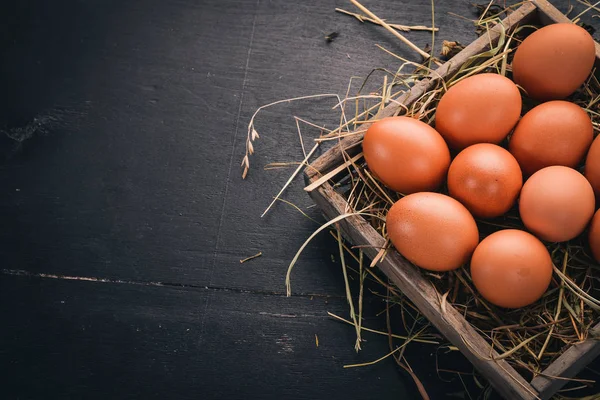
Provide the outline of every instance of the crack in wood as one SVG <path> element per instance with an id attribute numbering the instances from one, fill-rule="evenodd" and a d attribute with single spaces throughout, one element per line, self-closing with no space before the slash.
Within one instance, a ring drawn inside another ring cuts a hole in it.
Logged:
<path id="1" fill-rule="evenodd" d="M 140 281 L 116 279 L 93 277 L 64 275 L 33 272 L 15 269 L 2 269 L 1 273 L 5 275 L 18 276 L 33 278 L 50 279 L 73 281 L 82 281 L 100 283 L 122 284 L 146 286 L 194 289 L 199 289 L 217 292 L 229 292 L 281 297 L 287 297 L 285 291 L 277 292 L 279 291 L 257 290 L 229 287 L 200 285 L 194 284 L 187 284 L 167 282 L 145 281 Z M 294 293 L 293 297 L 309 298 L 332 299 L 345 299 L 345 296 L 313 293 Z"/>

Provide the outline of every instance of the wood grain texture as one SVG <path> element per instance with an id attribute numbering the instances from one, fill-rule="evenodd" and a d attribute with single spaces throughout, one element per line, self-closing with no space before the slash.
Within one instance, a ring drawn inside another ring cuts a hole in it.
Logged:
<path id="1" fill-rule="evenodd" d="M 78 398 L 95 399 L 119 398 L 226 399 L 248 398 L 265 399 L 293 398 L 305 400 L 322 398 L 323 393 L 353 393 L 355 398 L 416 399 L 398 380 L 398 373 L 390 360 L 370 369 L 341 369 L 344 364 L 369 361 L 388 351 L 386 341 L 372 342 L 373 353 L 356 355 L 343 349 L 352 348 L 354 330 L 328 319 L 327 310 L 344 316 L 347 308 L 344 297 L 293 297 L 198 288 L 161 287 L 118 283 L 71 281 L 19 276 L 3 276 L 0 280 L 0 316 L 4 322 L 0 334 L 0 362 L 3 366 L 2 399 Z M 365 338 L 370 341 L 378 336 L 366 333 Z M 369 318 L 365 323 L 378 328 Z M 315 342 L 315 334 L 319 339 L 319 347 Z"/>
<path id="2" fill-rule="evenodd" d="M 548 367 L 543 372 L 545 376 L 538 376 L 532 380 L 531 384 L 539 393 L 541 398 L 545 400 L 550 398 L 567 383 L 563 380 L 549 378 L 552 377 L 574 377 L 589 364 L 600 355 L 600 341 L 594 338 L 588 338 L 586 341 L 572 346 Z M 600 323 L 593 328 L 597 332 L 600 328 Z"/>
<path id="3" fill-rule="evenodd" d="M 47 132 L 37 132 L 33 138 L 17 147 L 4 166 L 0 181 L 5 194 L 0 199 L 4 228 L 0 233 L 0 252 L 5 268 L 73 275 L 170 282 L 207 283 L 213 258 L 227 175 L 219 172 L 231 154 L 252 19 L 245 2 L 204 2 L 202 8 L 192 1 L 169 7 L 161 7 L 159 2 L 150 3 L 133 1 L 90 5 L 97 14 L 75 0 L 60 7 L 40 6 L 39 12 L 49 11 L 45 19 L 27 7 L 33 21 L 26 20 L 14 47 L 5 50 L 13 71 L 1 78 L 10 87 L 33 76 L 37 87 L 14 87 L 25 99 L 34 98 L 37 89 L 47 98 L 47 103 L 32 110 L 29 119 L 60 115 L 64 120 Z M 67 42 L 61 23 L 66 17 L 75 27 Z M 2 122 L 15 127 L 24 126 L 5 114 Z M 66 72 L 50 66 L 70 60 Z M 211 58 L 204 55 L 224 45 L 228 46 L 226 52 L 216 52 Z M 226 29 L 231 20 L 236 20 L 236 32 Z M 36 75 L 37 70 L 45 70 L 46 80 Z M 204 127 L 202 121 L 219 121 Z M 37 51 L 49 47 L 47 56 Z M 24 100 L 23 110 L 33 106 Z"/>
<path id="4" fill-rule="evenodd" d="M 344 93 L 351 75 L 364 77 L 375 67 L 398 68 L 397 60 L 376 49 L 377 43 L 414 62 L 420 60 L 383 29 L 334 12 L 335 7 L 352 8 L 345 0 L 291 2 L 286 0 L 64 0 L 57 2 L 30 0 L 0 3 L 0 227 L 0 316 L 5 323 L 0 331 L 0 363 L 7 365 L 1 398 L 158 398 L 162 399 L 279 398 L 299 399 L 342 398 L 419 399 L 411 379 L 389 360 L 365 369 L 342 369 L 343 365 L 375 360 L 388 352 L 388 338 L 366 334 L 362 353 L 354 353 L 354 330 L 324 317 L 325 310 L 346 316 L 347 308 L 335 242 L 324 234 L 307 248 L 292 276 L 296 297 L 283 298 L 285 270 L 293 254 L 317 225 L 282 203 L 262 220 L 259 216 L 289 175 L 289 170 L 262 171 L 267 163 L 302 159 L 292 115 L 334 126 L 339 116 L 331 111 L 332 100 L 276 106 L 256 118 L 261 137 L 248 179 L 242 182 L 237 166 L 244 152 L 244 129 L 256 107 L 279 99 L 321 92 Z M 435 372 L 436 350 L 428 345 L 410 345 L 406 357 L 434 400 L 465 390 L 456 375 L 446 374 L 442 383 Z M 436 1 L 436 53 L 445 39 L 469 43 L 477 38 L 471 22 L 451 15 L 475 16 L 468 1 Z M 362 2 L 380 17 L 406 24 L 427 25 L 431 18 L 428 0 L 366 1 Z M 298 180 L 284 195 L 315 219 L 321 216 Z M 446 366 L 470 373 L 471 365 L 454 352 L 447 355 Z M 374 316 L 385 306 L 368 291 L 365 313 Z M 420 47 L 431 44 L 431 35 L 423 31 L 405 34 Z M 366 326 L 385 330 L 381 318 L 367 318 Z M 242 265 L 239 260 L 260 251 L 264 256 Z M 323 37 L 334 30 L 341 35 L 329 45 Z M 29 138 L 17 143 L 7 136 L 22 132 Z M 292 338 L 293 356 L 283 351 L 287 338 Z M 320 132 L 305 130 L 307 141 Z M 321 339 L 318 350 L 314 342 L 315 332 Z"/>
<path id="5" fill-rule="evenodd" d="M 251 158 L 251 169 L 245 182 L 240 178 L 241 170 L 237 168 L 244 154 L 245 133 L 246 125 L 257 107 L 281 99 L 319 93 L 345 93 L 351 76 L 365 76 L 375 67 L 398 68 L 397 60 L 376 48 L 374 44 L 380 44 L 415 62 L 419 58 L 380 27 L 361 23 L 353 18 L 334 12 L 335 6 L 352 10 L 352 5 L 345 1 L 296 2 L 282 1 L 261 1 L 256 16 L 256 25 L 240 117 L 239 132 L 235 141 L 235 160 L 225 198 L 220 239 L 217 243 L 217 255 L 211 278 L 212 285 L 277 290 L 281 290 L 286 268 L 294 253 L 318 226 L 284 203 L 279 203 L 261 220 L 260 215 L 291 174 L 292 168 L 262 171 L 269 162 L 301 161 L 303 157 L 293 116 L 304 118 L 330 128 L 339 122 L 339 111 L 330 109 L 338 102 L 333 98 L 279 105 L 267 110 L 256 117 L 256 127 L 261 137 L 254 145 L 257 154 Z M 341 289 L 339 270 L 331 261 L 334 243 L 328 236 L 318 236 L 304 252 L 293 275 L 295 293 L 339 293 Z M 413 24 L 427 24 L 431 17 L 422 14 L 423 5 L 413 1 L 371 2 L 364 3 L 378 14 Z M 454 7 L 463 7 L 469 13 L 468 4 L 440 3 L 437 23 L 455 27 L 446 34 L 468 43 L 476 37 L 469 21 L 460 21 L 447 14 Z M 322 221 L 321 215 L 303 189 L 302 180 L 298 178 L 282 196 L 286 200 L 291 201 L 315 219 Z M 247 266 L 253 275 L 252 280 L 239 272 L 240 254 L 253 254 L 261 250 L 264 256 Z M 431 35 L 425 32 L 413 32 L 408 35 L 420 47 L 431 42 Z M 306 146 L 320 134 L 319 130 L 302 127 Z M 328 45 L 323 37 L 334 30 L 341 35 Z M 441 49 L 442 36 L 437 35 L 436 48 Z M 352 90 L 357 91 L 361 80 L 356 80 Z M 374 84 L 380 84 L 382 76 L 377 74 Z"/>
<path id="6" fill-rule="evenodd" d="M 278 204 L 263 220 L 259 217 L 289 175 L 289 170 L 261 171 L 268 162 L 298 161 L 302 158 L 292 115 L 330 124 L 339 116 L 329 110 L 336 101 L 304 102 L 270 109 L 256 119 L 261 136 L 249 178 L 243 182 L 238 166 L 243 154 L 245 126 L 256 108 L 273 100 L 322 92 L 344 93 L 351 75 L 366 76 L 374 66 L 397 69 L 397 60 L 375 48 L 377 42 L 407 58 L 416 59 L 382 29 L 334 12 L 335 7 L 349 5 L 342 1 L 295 3 L 284 1 L 176 1 L 172 3 L 135 0 L 121 1 L 65 0 L 59 8 L 39 0 L 7 6 L 0 16 L 12 30 L 4 38 L 2 73 L 0 79 L 4 92 L 0 125 L 13 129 L 31 126 L 34 119 L 60 118 L 60 122 L 18 145 L 0 134 L 0 153 L 2 157 L 0 212 L 5 229 L 0 230 L 0 255 L 7 268 L 58 274 L 242 288 L 257 290 L 282 290 L 286 266 L 292 255 L 316 226 L 285 203 Z M 304 254 L 294 279 L 299 293 L 341 293 L 340 274 L 331 262 L 333 241 L 327 238 L 318 238 Z M 425 24 L 430 18 L 417 3 L 399 1 L 385 6 L 373 3 L 368 6 L 381 15 L 398 16 L 404 23 Z M 447 34 L 463 43 L 476 38 L 470 23 L 447 15 L 457 4 L 439 5 L 438 23 L 453 27 Z M 298 181 L 284 195 L 316 219 L 320 216 Z M 424 31 L 409 34 L 414 42 L 423 47 L 432 37 Z M 238 261 L 260 250 L 265 256 L 241 268 Z M 323 37 L 332 30 L 341 32 L 335 42 L 328 44 Z M 307 141 L 319 132 L 305 130 Z M 441 48 L 441 35 L 435 46 Z"/>

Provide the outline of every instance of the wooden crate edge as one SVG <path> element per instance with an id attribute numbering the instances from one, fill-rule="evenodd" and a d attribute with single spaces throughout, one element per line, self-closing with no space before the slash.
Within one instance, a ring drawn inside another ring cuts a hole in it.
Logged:
<path id="1" fill-rule="evenodd" d="M 544 376 L 537 376 L 531 381 L 531 385 L 538 391 L 541 399 L 548 399 L 565 385 L 567 381 L 559 379 L 552 379 L 545 376 L 573 377 L 600 354 L 600 341 L 594 338 L 589 338 L 583 342 L 572 345 L 559 357 L 543 371 Z M 593 328 L 596 331 L 600 331 L 600 323 Z"/>
<path id="2" fill-rule="evenodd" d="M 476 368 L 481 371 L 498 391 L 508 398 L 513 399 L 534 399 L 537 393 L 522 376 L 505 361 L 493 361 L 485 358 L 498 355 L 491 347 L 473 328 L 454 307 L 447 303 L 445 313 L 442 312 L 439 295 L 431 283 L 424 278 L 418 269 L 403 259 L 396 251 L 389 253 L 383 261 L 378 266 L 417 306 L 421 311 L 436 327 L 442 334 L 462 351 Z M 342 220 L 339 224 L 346 237 L 356 244 L 374 246 L 363 249 L 367 256 L 372 259 L 378 252 L 377 248 L 382 246 L 385 241 L 365 219 L 359 216 L 355 216 Z M 344 213 L 347 202 L 327 183 L 312 192 L 311 196 L 328 218 L 333 218 Z"/>

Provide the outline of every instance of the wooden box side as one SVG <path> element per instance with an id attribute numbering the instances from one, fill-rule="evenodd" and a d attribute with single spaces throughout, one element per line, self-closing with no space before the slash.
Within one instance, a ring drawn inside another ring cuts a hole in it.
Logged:
<path id="1" fill-rule="evenodd" d="M 498 355 L 453 306 L 447 303 L 443 311 L 441 307 L 440 296 L 429 280 L 422 275 L 418 268 L 408 262 L 396 252 L 390 252 L 378 266 L 418 308 L 439 331 L 460 350 L 503 396 L 510 399 L 535 399 L 537 392 L 507 362 L 490 360 Z M 364 253 L 371 259 L 376 256 L 379 248 L 384 245 L 385 239 L 361 216 L 353 216 L 340 221 L 339 226 L 346 238 L 356 245 L 367 245 L 373 247 L 364 247 Z M 347 204 L 344 198 L 334 190 L 330 183 L 326 183 L 311 192 L 311 196 L 327 217 L 331 219 L 345 213 Z"/>
<path id="2" fill-rule="evenodd" d="M 590 339 L 582 343 L 572 346 L 543 372 L 543 376 L 535 377 L 530 384 L 505 361 L 492 360 L 497 354 L 456 309 L 447 303 L 441 310 L 440 295 L 430 282 L 422 276 L 419 270 L 396 252 L 390 252 L 378 266 L 417 306 L 430 322 L 458 348 L 505 398 L 516 399 L 549 398 L 568 382 L 563 379 L 551 379 L 550 376 L 573 377 L 600 353 L 600 342 Z M 467 59 L 488 49 L 491 43 L 496 45 L 502 29 L 509 30 L 527 23 L 536 16 L 543 25 L 571 21 L 546 0 L 531 0 L 520 7 L 502 22 L 503 27 L 497 26 L 487 35 L 482 36 L 403 95 L 398 101 L 408 106 L 437 84 L 436 79 L 452 76 Z M 314 183 L 325 173 L 344 163 L 344 152 L 357 153 L 363 135 L 357 134 L 343 139 L 311 164 L 305 173 L 309 184 Z M 364 250 L 369 258 L 376 257 L 378 247 L 384 245 L 384 238 L 361 216 L 352 216 L 340 222 L 340 227 L 346 238 L 356 245 L 370 245 Z M 309 193 L 328 218 L 334 218 L 347 212 L 347 201 L 326 182 Z M 392 103 L 376 115 L 373 120 L 399 114 L 400 108 Z M 600 45 L 596 43 L 596 64 L 600 64 Z M 367 129 L 369 124 L 362 124 L 361 130 Z"/>
<path id="3" fill-rule="evenodd" d="M 589 338 L 583 342 L 573 345 L 568 349 L 550 365 L 543 371 L 543 375 L 536 376 L 530 383 L 539 393 L 539 397 L 545 400 L 550 398 L 568 382 L 562 379 L 553 379 L 549 377 L 563 377 L 567 378 L 575 376 L 586 366 L 596 358 L 600 353 L 600 342 L 594 338 Z M 596 332 L 600 332 L 600 322 L 592 329 Z"/>

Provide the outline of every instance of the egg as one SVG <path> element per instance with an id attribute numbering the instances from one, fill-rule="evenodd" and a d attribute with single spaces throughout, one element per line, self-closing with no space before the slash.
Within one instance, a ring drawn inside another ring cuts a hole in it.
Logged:
<path id="1" fill-rule="evenodd" d="M 591 146 L 587 155 L 585 166 L 585 176 L 593 187 L 596 196 L 600 201 L 600 136 L 598 136 L 593 142 Z"/>
<path id="2" fill-rule="evenodd" d="M 589 75 L 594 65 L 596 52 L 594 40 L 586 30 L 572 23 L 559 23 L 546 26 L 529 35 L 518 47 L 512 63 L 513 80 L 525 90 L 529 96 L 540 101 L 563 99 L 575 92 L 584 82 Z"/>
<path id="3" fill-rule="evenodd" d="M 430 191 L 435 190 L 442 184 L 445 179 L 450 162 L 450 152 L 443 139 L 435 129 L 421 121 L 408 117 L 401 116 L 382 119 L 372 124 L 367 130 L 362 144 L 365 159 L 368 167 L 379 180 L 392 190 L 406 194 L 422 191 Z"/>
<path id="4" fill-rule="evenodd" d="M 561 242 L 569 240 L 581 234 L 594 214 L 595 208 L 595 199 L 592 187 L 582 174 L 573 169 L 562 166 L 551 166 L 542 169 L 533 174 L 523 185 L 519 201 L 519 209 L 521 218 L 527 229 L 543 240 L 554 242 Z"/>
<path id="5" fill-rule="evenodd" d="M 478 291 L 487 301 L 498 306 L 508 308 L 518 308 L 530 305 L 543 296 L 551 281 L 553 266 L 551 256 L 542 242 L 532 235 L 524 231 L 513 229 L 508 229 L 495 232 L 482 240 L 475 250 L 471 260 L 470 269 L 473 283 Z"/>
<path id="6" fill-rule="evenodd" d="M 443 194 L 428 192 L 422 192 L 406 196 L 396 202 L 389 210 L 386 220 L 386 227 L 389 238 L 396 249 L 407 259 L 419 267 L 433 271 L 446 271 L 458 268 L 468 261 L 479 241 L 479 232 L 475 221 L 472 216 L 464 206 L 456 200 Z"/>
<path id="7" fill-rule="evenodd" d="M 590 224 L 588 237 L 591 250 L 593 256 L 597 262 L 600 262 L 600 210 L 594 214 L 591 224 Z"/>
<path id="8" fill-rule="evenodd" d="M 528 176 L 545 167 L 555 165 L 561 165 L 574 168 L 581 162 L 593 141 L 593 126 L 590 118 L 586 112 L 579 106 L 570 102 L 557 100 L 538 105 L 524 115 L 517 125 L 511 137 L 509 144 L 509 150 L 518 161 L 524 174 Z"/>
<path id="9" fill-rule="evenodd" d="M 435 121 L 435 127 L 453 149 L 460 150 L 477 143 L 491 143 L 498 144 L 509 134 L 516 124 L 520 116 L 522 104 L 520 93 L 516 85 L 509 79 L 501 75 L 490 73 L 483 73 L 466 78 L 450 88 L 442 97 L 437 106 Z"/>
<path id="10" fill-rule="evenodd" d="M 493 144 L 482 143 L 468 147 L 458 154 L 452 162 L 448 172 L 448 189 L 451 196 L 459 201 L 475 216 L 483 218 L 490 218 L 502 215 L 508 211 L 515 203 L 522 186 L 522 174 L 518 162 L 508 151 L 501 147 Z"/>

